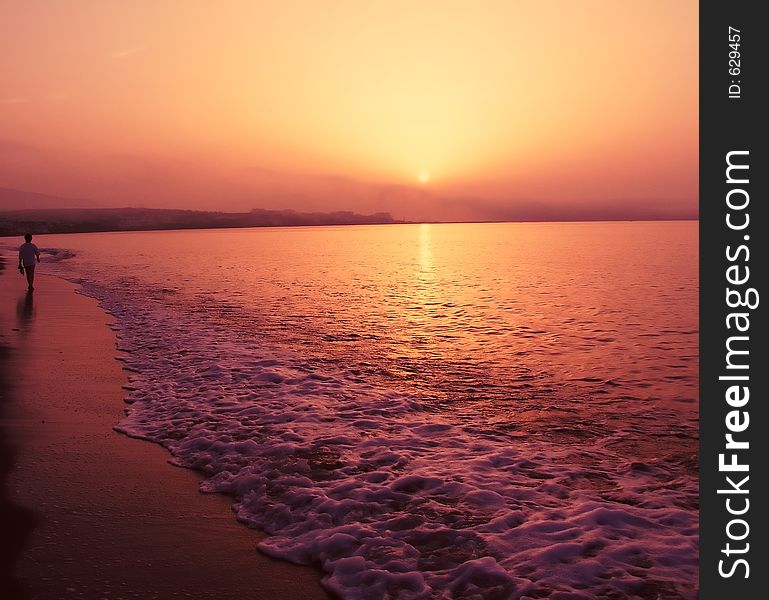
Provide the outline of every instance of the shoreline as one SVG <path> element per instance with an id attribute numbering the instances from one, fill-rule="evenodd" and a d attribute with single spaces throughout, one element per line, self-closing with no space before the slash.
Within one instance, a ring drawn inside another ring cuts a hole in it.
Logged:
<path id="1" fill-rule="evenodd" d="M 699 216 L 681 216 L 683 217 L 593 219 L 549 220 L 500 220 L 456 221 L 433 221 L 423 220 L 374 223 L 337 223 L 323 224 L 281 225 L 221 226 L 213 225 L 202 227 L 182 227 L 135 229 L 98 229 L 55 231 L 42 231 L 36 235 L 76 235 L 114 233 L 171 232 L 210 231 L 246 230 L 263 229 L 289 229 L 351 227 L 373 227 L 397 225 L 469 225 L 488 224 L 492 225 L 513 224 L 588 224 L 611 223 L 648 223 L 699 222 Z M 0 237 L 0 242 L 11 239 L 14 243 L 18 238 L 18 234 L 2 233 Z"/>
<path id="2" fill-rule="evenodd" d="M 16 503 L 10 496 L 8 488 L 8 480 L 16 462 L 17 444 L 8 425 L 11 398 L 10 387 L 12 379 L 8 368 L 12 349 L 8 343 L 8 333 L 4 326 L 0 332 L 0 529 L 3 533 L 3 542 L 0 546 L 0 589 L 9 597 L 23 599 L 28 597 L 24 587 L 16 575 L 15 566 L 37 522 L 34 514 L 31 510 Z M 0 277 L 6 267 L 6 260 L 0 254 Z"/>
<path id="3" fill-rule="evenodd" d="M 0 272 L 0 398 L 0 479 L 5 480 L 3 504 L 5 530 L 7 507 L 17 511 L 6 520 L 17 526 L 10 536 L 4 535 L 0 584 L 4 597 L 24 599 L 189 598 L 226 600 L 246 597 L 259 599 L 330 598 L 320 585 L 321 569 L 298 566 L 259 554 L 255 545 L 266 536 L 237 522 L 230 508 L 231 498 L 215 494 L 201 494 L 196 487 L 202 478 L 195 472 L 168 464 L 169 453 L 158 445 L 119 434 L 112 429 L 123 414 L 126 376 L 118 360 L 111 318 L 98 307 L 96 300 L 75 293 L 76 286 L 55 276 L 40 274 L 33 297 L 28 296 L 20 276 L 8 267 Z"/>

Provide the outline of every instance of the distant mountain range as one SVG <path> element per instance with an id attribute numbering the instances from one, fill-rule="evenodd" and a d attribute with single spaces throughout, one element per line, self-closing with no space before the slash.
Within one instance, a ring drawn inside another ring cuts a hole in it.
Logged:
<path id="1" fill-rule="evenodd" d="M 566 202 L 556 203 L 522 199 L 504 203 L 472 197 L 438 197 L 421 194 L 398 200 L 400 190 L 381 189 L 382 201 L 362 203 L 372 212 L 387 208 L 399 215 L 409 215 L 409 220 L 392 218 L 390 211 L 365 215 L 348 211 L 324 212 L 303 212 L 281 209 L 256 209 L 244 213 L 248 208 L 226 207 L 239 212 L 173 209 L 125 208 L 106 207 L 103 201 L 64 197 L 0 187 L 0 235 L 17 235 L 23 231 L 56 233 L 161 229 L 215 228 L 402 223 L 408 222 L 483 222 L 646 220 L 697 219 L 697 212 L 663 199 L 650 199 L 642 206 L 631 207 L 619 200 L 596 201 L 587 207 Z M 334 197 L 346 199 L 348 205 L 359 206 L 354 200 L 365 198 L 352 188 L 342 186 Z M 255 194 L 252 199 L 257 203 L 261 197 L 268 203 L 274 197 Z M 300 206 L 303 197 L 294 198 Z"/>
<path id="2" fill-rule="evenodd" d="M 41 208 L 18 210 L 0 210 L 0 236 L 21 235 L 27 232 L 35 234 L 50 233 L 75 233 L 111 231 L 263 227 L 380 224 L 390 224 L 396 222 L 388 212 L 364 215 L 346 211 L 323 213 L 302 213 L 291 210 L 273 210 L 257 209 L 244 213 L 233 213 L 164 209 L 123 208 Z"/>
<path id="3" fill-rule="evenodd" d="M 304 213 L 291 210 L 277 210 L 255 209 L 249 212 L 231 212 L 136 208 L 104 208 L 89 200 L 61 197 L 0 187 L 0 236 L 19 235 L 27 232 L 36 233 L 80 233 L 84 232 L 177 229 L 224 228 L 374 224 L 387 224 L 396 222 L 389 213 L 382 212 L 365 216 L 350 211 Z"/>
<path id="4" fill-rule="evenodd" d="M 98 206 L 95 202 L 88 200 L 62 197 L 8 188 L 0 187 L 0 211 L 35 209 L 82 208 L 93 208 Z"/>

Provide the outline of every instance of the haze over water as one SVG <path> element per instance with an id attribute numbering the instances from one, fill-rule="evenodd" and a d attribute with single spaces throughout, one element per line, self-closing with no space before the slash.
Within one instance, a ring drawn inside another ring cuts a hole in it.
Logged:
<path id="1" fill-rule="evenodd" d="M 236 494 L 238 518 L 275 534 L 261 545 L 265 552 L 299 562 L 320 562 L 329 575 L 325 585 L 345 597 L 553 597 L 559 590 L 583 597 L 694 598 L 697 575 L 697 227 L 695 222 L 406 225 L 354 227 L 119 233 L 40 237 L 41 246 L 55 247 L 59 261 L 47 267 L 78 281 L 113 314 L 130 376 L 130 412 L 120 430 L 164 444 L 181 464 L 199 469 L 208 476 L 204 489 Z"/>

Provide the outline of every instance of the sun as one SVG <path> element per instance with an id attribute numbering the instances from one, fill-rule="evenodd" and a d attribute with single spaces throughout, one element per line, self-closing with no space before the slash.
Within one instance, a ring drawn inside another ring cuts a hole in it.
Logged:
<path id="1" fill-rule="evenodd" d="M 430 181 L 431 177 L 430 173 L 425 170 L 423 170 L 418 173 L 417 178 L 420 183 L 426 183 Z"/>

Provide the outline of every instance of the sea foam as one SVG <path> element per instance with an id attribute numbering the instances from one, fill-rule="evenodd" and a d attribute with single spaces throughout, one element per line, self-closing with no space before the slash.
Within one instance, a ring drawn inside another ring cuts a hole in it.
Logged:
<path id="1" fill-rule="evenodd" d="M 128 371 L 126 415 L 115 428 L 126 434 L 161 444 L 171 452 L 173 463 L 203 472 L 202 491 L 232 494 L 238 520 L 271 534 L 259 546 L 264 553 L 298 563 L 319 565 L 325 571 L 324 586 L 344 598 L 473 598 L 484 599 L 695 598 L 698 560 L 697 480 L 692 455 L 697 433 L 663 411 L 648 411 L 623 423 L 607 402 L 596 404 L 583 426 L 543 428 L 547 420 L 513 424 L 435 408 L 418 396 L 368 382 L 352 370 L 319 368 L 302 355 L 223 318 L 212 299 L 209 311 L 172 299 L 175 290 L 151 290 L 134 278 L 114 279 L 107 285 L 88 280 L 85 273 L 61 263 L 53 268 L 82 284 L 82 292 L 98 299 L 105 310 L 114 315 L 121 359 Z M 585 398 L 574 398 L 570 407 L 560 398 L 557 411 L 584 411 Z M 536 400 L 542 412 L 557 409 L 545 393 Z"/>

